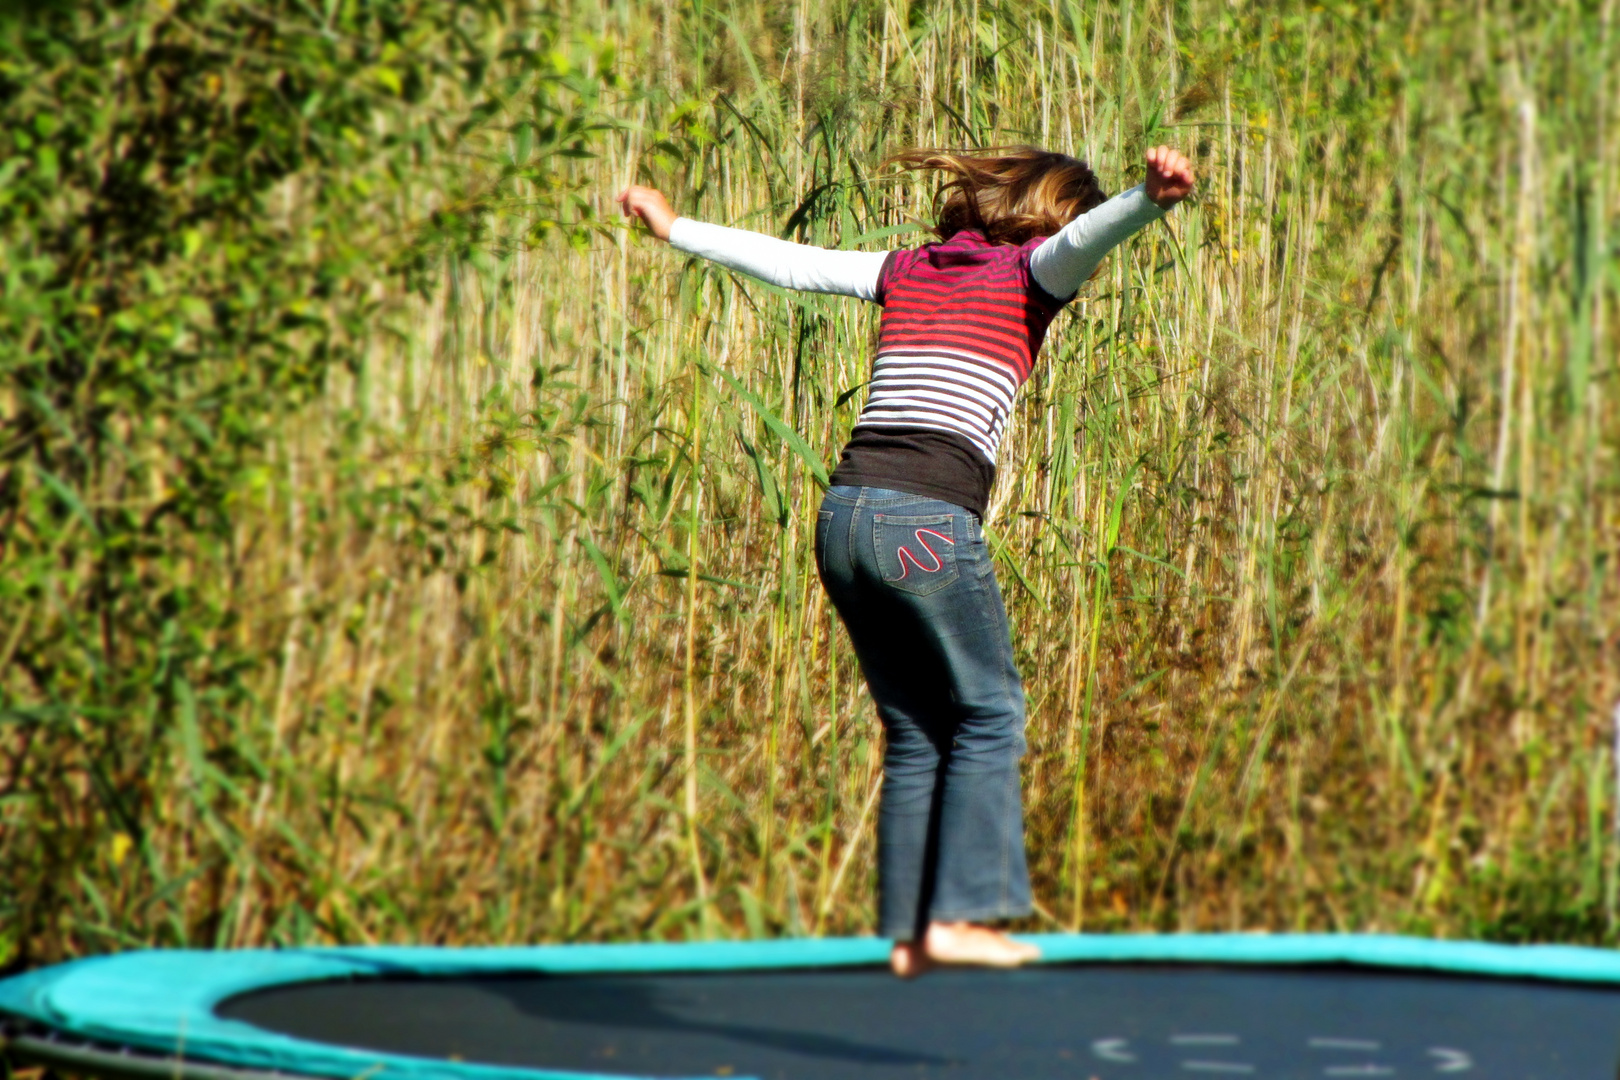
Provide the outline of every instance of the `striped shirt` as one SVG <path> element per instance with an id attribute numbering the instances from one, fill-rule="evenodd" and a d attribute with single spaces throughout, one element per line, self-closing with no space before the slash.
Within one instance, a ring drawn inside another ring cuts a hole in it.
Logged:
<path id="1" fill-rule="evenodd" d="M 979 232 L 965 229 L 943 242 L 891 253 L 880 274 L 877 299 L 884 309 L 868 399 L 856 428 L 919 428 L 951 432 L 965 437 L 993 466 L 1017 389 L 1028 377 L 1048 327 L 1063 303 L 1031 279 L 1028 255 L 1044 238 L 1018 246 L 990 244 Z"/>
<path id="2" fill-rule="evenodd" d="M 831 478 L 833 483 L 890 488 L 943 499 L 984 514 L 994 479 L 997 454 L 1017 388 L 1027 380 L 1051 320 L 1114 246 L 1164 214 L 1139 185 L 1074 219 L 1054 236 L 1017 245 L 995 245 L 973 230 L 916 249 L 885 252 L 828 250 L 685 218 L 675 220 L 669 238 L 674 247 L 785 288 L 845 295 L 878 302 L 884 309 L 868 399 Z"/>

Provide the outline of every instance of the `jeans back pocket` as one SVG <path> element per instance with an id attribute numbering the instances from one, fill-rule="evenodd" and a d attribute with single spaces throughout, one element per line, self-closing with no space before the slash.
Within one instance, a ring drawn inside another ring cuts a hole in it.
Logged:
<path id="1" fill-rule="evenodd" d="M 890 587 L 916 595 L 927 595 L 951 585 L 959 577 L 956 543 L 955 514 L 912 516 L 874 514 L 872 520 L 875 559 L 882 579 Z"/>

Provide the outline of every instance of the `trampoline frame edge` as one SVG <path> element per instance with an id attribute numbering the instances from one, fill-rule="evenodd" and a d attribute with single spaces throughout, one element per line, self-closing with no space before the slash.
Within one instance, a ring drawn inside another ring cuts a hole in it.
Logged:
<path id="1" fill-rule="evenodd" d="M 198 1061 L 175 1056 L 163 1056 L 87 1042 L 68 1043 L 53 1037 L 14 1032 L 0 1034 L 0 1053 L 20 1062 L 64 1069 L 68 1071 L 116 1080 L 294 1080 L 292 1074 L 254 1070 L 223 1064 Z"/>
<path id="2" fill-rule="evenodd" d="M 274 1080 L 310 1077 L 365 1077 L 369 1080 L 637 1080 L 630 1076 L 490 1065 L 366 1052 L 296 1039 L 217 1017 L 215 1008 L 234 997 L 281 986 L 382 976 L 445 977 L 523 973 L 565 975 L 792 970 L 879 965 L 890 943 L 877 937 L 642 945 L 579 945 L 452 949 L 413 946 L 339 947 L 226 952 L 153 950 L 90 958 L 0 981 L 0 1049 L 10 1056 L 122 1080 Z M 1018 935 L 1040 945 L 1049 964 L 1218 964 L 1252 968 L 1337 964 L 1376 970 L 1620 986 L 1620 951 L 1578 946 L 1518 946 L 1371 935 L 1302 934 L 1080 935 Z M 153 989 L 169 990 L 160 1007 L 181 1021 L 160 1025 L 149 1008 L 123 1015 L 102 1005 L 110 989 L 141 993 L 149 1006 Z"/>

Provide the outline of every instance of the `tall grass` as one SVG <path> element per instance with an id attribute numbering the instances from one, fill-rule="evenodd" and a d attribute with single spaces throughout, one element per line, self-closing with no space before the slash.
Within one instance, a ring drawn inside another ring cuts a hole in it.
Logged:
<path id="1" fill-rule="evenodd" d="M 38 957 L 144 942 L 511 941 L 864 932 L 873 926 L 872 847 L 882 739 L 847 640 L 820 593 L 809 548 L 821 469 L 859 413 L 877 313 L 849 300 L 792 295 L 686 259 L 612 223 L 609 194 L 631 179 L 660 184 L 683 213 L 818 243 L 872 248 L 921 242 L 927 184 L 876 169 L 900 145 L 1037 143 L 1086 156 L 1115 190 L 1137 182 L 1145 148 L 1167 141 L 1193 154 L 1203 182 L 1194 200 L 1126 246 L 1056 325 L 1012 427 L 987 524 L 1029 694 L 1028 839 L 1042 928 L 1369 929 L 1505 939 L 1614 940 L 1619 899 L 1609 704 L 1620 698 L 1616 350 L 1620 257 L 1616 2 L 1231 4 L 1214 0 L 650 4 L 569 3 L 573 38 L 614 47 L 616 130 L 574 167 L 596 190 L 597 242 L 542 241 L 453 266 L 431 298 L 400 297 L 365 369 L 288 425 L 265 482 L 242 507 L 256 617 L 239 632 L 270 655 L 255 708 L 162 748 L 155 781 L 178 794 L 138 845 L 109 820 L 25 945 Z"/>

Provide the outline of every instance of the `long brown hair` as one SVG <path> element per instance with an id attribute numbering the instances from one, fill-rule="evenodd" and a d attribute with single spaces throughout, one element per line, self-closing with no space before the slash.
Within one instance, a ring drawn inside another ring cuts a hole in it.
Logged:
<path id="1" fill-rule="evenodd" d="M 951 177 L 934 196 L 935 231 L 943 241 L 966 229 L 979 230 L 990 242 L 1020 244 L 1032 238 L 1052 235 L 1073 219 L 1107 199 L 1088 164 L 1077 158 L 1028 145 L 971 151 L 918 148 L 901 151 L 884 162 L 907 170 L 936 171 Z"/>

